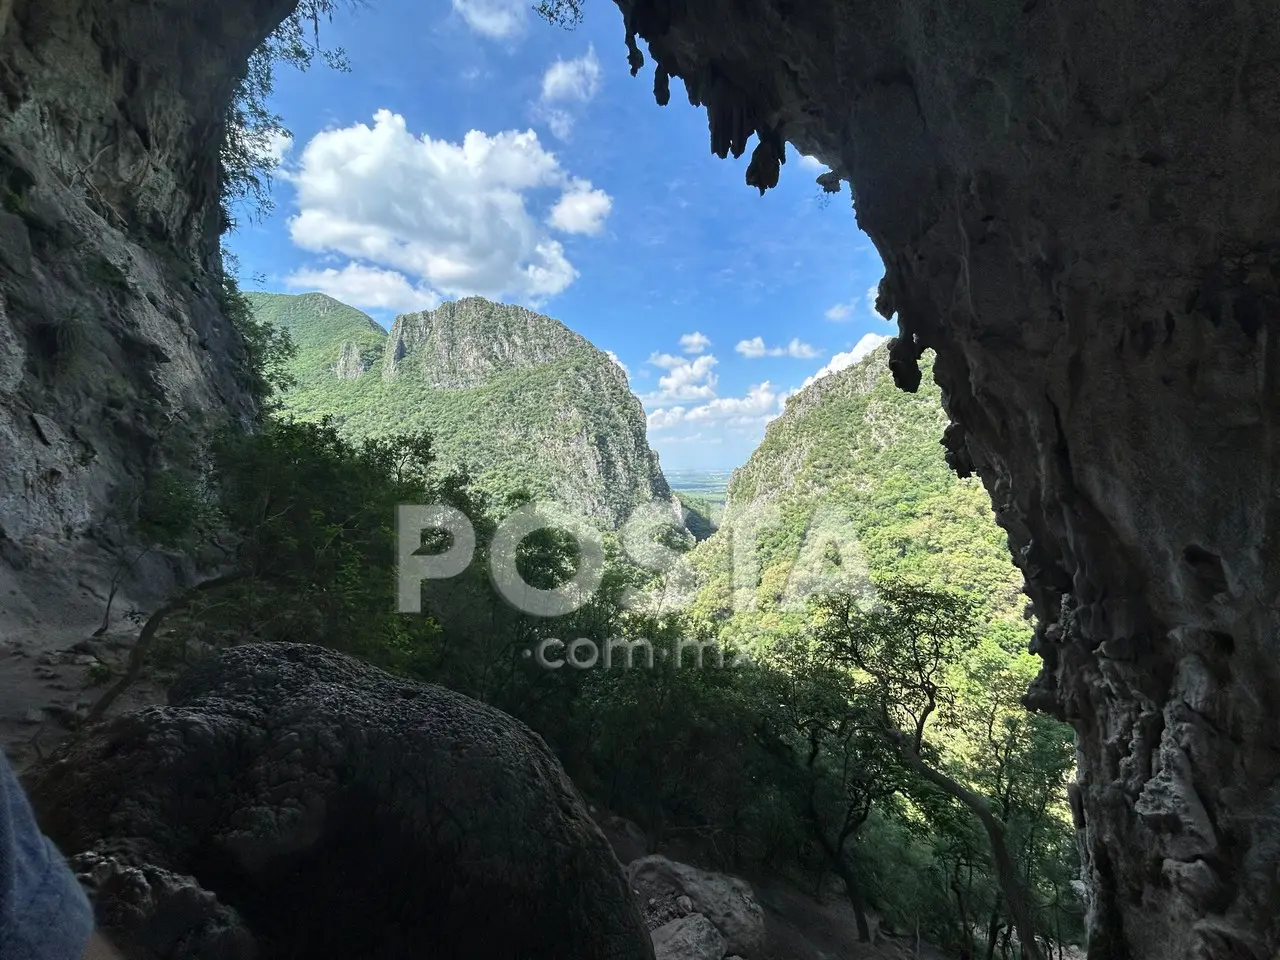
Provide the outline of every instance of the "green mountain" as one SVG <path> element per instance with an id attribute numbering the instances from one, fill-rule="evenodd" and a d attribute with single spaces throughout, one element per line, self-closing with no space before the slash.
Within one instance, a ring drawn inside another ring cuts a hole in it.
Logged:
<path id="1" fill-rule="evenodd" d="M 995 523 L 987 494 L 977 478 L 960 479 L 948 468 L 939 440 L 948 422 L 926 360 L 921 388 L 911 395 L 893 386 L 886 344 L 855 365 L 819 379 L 788 399 L 784 413 L 769 424 L 763 443 L 731 477 L 719 531 L 698 549 L 695 561 L 705 579 L 698 603 L 703 612 L 722 621 L 732 609 L 754 605 L 757 612 L 733 620 L 765 633 L 795 620 L 797 604 L 818 574 L 835 576 L 840 542 L 850 545 L 844 558 L 845 576 L 899 575 L 963 590 L 980 599 L 985 615 L 1004 622 L 1011 634 L 1030 634 L 1022 619 L 1021 576 L 1009 558 L 1005 534 Z M 752 525 L 758 526 L 758 574 L 735 588 L 731 580 L 732 537 Z"/>
<path id="2" fill-rule="evenodd" d="M 672 498 L 655 453 L 648 446 L 644 411 L 621 368 L 591 343 L 556 320 L 525 309 L 473 297 L 443 304 L 435 310 L 399 316 L 389 334 L 363 313 L 322 294 L 289 295 L 256 293 L 248 296 L 258 317 L 288 330 L 299 349 L 290 367 L 297 384 L 284 395 L 284 412 L 309 420 L 331 415 L 346 435 L 357 438 L 414 430 L 430 431 L 442 463 L 467 466 L 479 486 L 500 497 L 524 489 L 536 498 L 555 498 L 600 525 L 616 529 L 638 503 Z"/>

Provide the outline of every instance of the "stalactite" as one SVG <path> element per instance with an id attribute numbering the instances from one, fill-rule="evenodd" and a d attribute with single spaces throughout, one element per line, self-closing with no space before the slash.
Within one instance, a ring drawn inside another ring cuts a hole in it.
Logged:
<path id="1" fill-rule="evenodd" d="M 660 63 L 656 68 L 654 79 L 654 96 L 656 101 L 659 106 L 665 106 L 669 104 L 670 98 L 670 75 Z"/>

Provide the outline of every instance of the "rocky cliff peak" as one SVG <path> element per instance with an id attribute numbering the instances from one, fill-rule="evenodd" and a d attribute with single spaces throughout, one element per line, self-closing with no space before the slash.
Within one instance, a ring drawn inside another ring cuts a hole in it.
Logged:
<path id="1" fill-rule="evenodd" d="M 558 499 L 607 528 L 620 526 L 640 502 L 672 500 L 656 454 L 648 447 L 646 417 L 621 368 L 602 351 L 557 320 L 521 307 L 473 297 L 397 318 L 389 334 L 360 311 L 321 295 L 254 294 L 250 298 L 260 318 L 287 328 L 300 348 L 292 368 L 298 384 L 283 398 L 287 410 L 301 416 L 332 415 L 351 436 L 371 436 L 421 428 L 431 433 L 444 463 L 469 467 L 483 487 L 500 496 L 522 488 L 535 497 Z"/>
<path id="2" fill-rule="evenodd" d="M 410 366 L 418 378 L 435 389 L 464 389 L 480 386 L 498 373 L 541 365 L 563 359 L 575 351 L 596 350 L 587 340 L 554 319 L 519 306 L 495 303 L 480 297 L 469 297 L 420 313 L 402 315 L 395 320 L 390 336 L 394 348 L 387 357 L 384 375 L 395 376 Z"/>

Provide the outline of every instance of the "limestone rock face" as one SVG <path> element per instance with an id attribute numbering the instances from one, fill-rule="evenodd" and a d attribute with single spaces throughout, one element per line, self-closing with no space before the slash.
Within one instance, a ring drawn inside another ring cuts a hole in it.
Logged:
<path id="1" fill-rule="evenodd" d="M 244 419 L 252 414 L 244 346 L 219 305 L 216 267 L 220 227 L 218 155 L 222 113 L 247 56 L 291 6 L 289 0 L 161 0 L 120 4 L 96 0 L 5 0 L 0 3 L 0 545 L 0 588 L 7 600 L 0 614 L 19 616 L 32 600 L 25 580 L 55 581 L 85 551 L 109 559 L 119 545 L 112 510 L 127 513 L 142 476 L 157 464 L 157 449 L 180 426 L 210 416 Z M 62 603 L 74 604 L 78 578 L 68 577 Z"/>
<path id="2" fill-rule="evenodd" d="M 1280 687 L 1280 443 L 1276 345 L 1280 329 L 1280 20 L 1272 6 L 1214 0 L 981 2 L 795 3 L 785 0 L 680 4 L 657 0 L 618 0 L 631 36 L 633 69 L 645 62 L 638 39 L 656 61 L 655 94 L 664 103 L 674 75 L 709 113 L 713 151 L 738 154 L 758 135 L 747 181 L 765 190 L 776 178 L 784 140 L 822 160 L 853 186 L 856 215 L 886 262 L 877 309 L 900 324 L 891 359 L 900 387 L 915 390 L 921 352 L 936 350 L 935 376 L 955 425 L 946 432 L 951 463 L 983 478 L 1022 570 L 1041 625 L 1036 644 L 1046 666 L 1027 702 L 1069 720 L 1078 731 L 1081 840 L 1091 898 L 1091 958 L 1272 958 L 1280 945 L 1280 728 L 1274 706 Z"/>
<path id="3" fill-rule="evenodd" d="M 238 647 L 194 669 L 171 689 L 171 705 L 126 715 L 101 726 L 36 769 L 27 785 L 46 830 L 98 889 L 98 919 L 132 956 L 168 958 L 317 956 L 387 958 L 415 955 L 426 943 L 439 958 L 652 960 L 652 944 L 607 842 L 544 741 L 505 714 L 442 688 L 404 681 L 339 654 L 306 644 Z"/>
<path id="4" fill-rule="evenodd" d="M 281 397 L 284 410 L 307 418 L 333 415 L 346 435 L 356 439 L 417 430 L 429 432 L 441 467 L 465 466 L 478 487 L 501 499 L 521 488 L 537 500 L 556 500 L 595 525 L 617 529 L 641 506 L 655 503 L 669 513 L 667 523 L 680 516 L 656 454 L 648 445 L 646 415 L 621 366 L 600 349 L 556 319 L 520 307 L 471 296 L 428 311 L 399 315 L 389 334 L 362 312 L 317 293 L 294 295 L 255 293 L 248 296 L 258 319 L 287 330 L 300 351 L 288 367 L 296 382 Z"/>

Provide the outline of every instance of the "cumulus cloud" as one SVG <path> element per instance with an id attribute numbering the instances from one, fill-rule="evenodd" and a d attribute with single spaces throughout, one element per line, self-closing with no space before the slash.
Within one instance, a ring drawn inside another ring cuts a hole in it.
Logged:
<path id="1" fill-rule="evenodd" d="M 784 356 L 800 359 L 812 359 L 820 355 L 821 351 L 795 337 L 786 346 L 767 347 L 762 337 L 757 336 L 748 340 L 739 341 L 735 347 L 736 352 L 747 358 L 779 357 Z"/>
<path id="2" fill-rule="evenodd" d="M 838 353 L 822 368 L 803 382 L 802 389 L 828 374 L 840 371 L 856 363 L 866 357 L 879 346 L 891 338 L 884 335 L 868 333 L 859 340 L 850 351 Z"/>
<path id="3" fill-rule="evenodd" d="M 680 338 L 680 344 L 684 352 L 688 354 L 699 354 L 704 353 L 711 344 L 711 340 L 699 331 L 694 332 L 682 335 Z"/>
<path id="4" fill-rule="evenodd" d="M 548 221 L 551 226 L 563 232 L 575 234 L 597 235 L 603 230 L 604 222 L 611 210 L 612 199 L 604 190 L 594 189 L 589 181 L 575 178 L 569 185 L 561 197 L 552 208 Z"/>
<path id="5" fill-rule="evenodd" d="M 541 97 L 544 102 L 563 101 L 575 101 L 586 102 L 593 98 L 598 90 L 601 77 L 601 68 L 591 45 L 587 53 L 576 59 L 565 61 L 559 59 L 548 68 L 542 79 Z"/>
<path id="6" fill-rule="evenodd" d="M 823 162 L 815 157 L 803 154 L 799 154 L 799 159 L 801 166 L 813 170 L 824 171 L 828 168 Z"/>
<path id="7" fill-rule="evenodd" d="M 681 405 L 669 408 L 662 408 L 655 410 L 648 415 L 648 429 L 652 431 L 660 431 L 677 426 L 683 422 L 686 408 Z"/>
<path id="8" fill-rule="evenodd" d="M 548 68 L 543 77 L 540 97 L 533 110 L 535 118 L 546 123 L 554 136 L 564 141 L 569 138 L 582 105 L 593 99 L 599 89 L 602 71 L 592 46 L 582 57 L 567 61 L 558 59 Z"/>
<path id="9" fill-rule="evenodd" d="M 441 303 L 441 297 L 430 289 L 414 285 L 401 273 L 351 262 L 341 269 L 327 268 L 322 270 L 300 269 L 285 279 L 291 289 L 324 293 L 350 305 L 366 309 L 384 309 L 399 312 L 414 312 L 433 309 Z"/>
<path id="10" fill-rule="evenodd" d="M 528 4 L 523 0 L 452 0 L 452 7 L 475 32 L 493 39 L 509 39 L 519 34 L 524 30 L 525 14 Z"/>
<path id="11" fill-rule="evenodd" d="M 407 275 L 413 288 L 431 289 L 446 296 L 481 295 L 495 299 L 514 298 L 534 303 L 564 290 L 578 277 L 560 242 L 547 229 L 576 233 L 598 231 L 611 205 L 610 198 L 587 181 L 570 177 L 532 131 L 506 131 L 491 135 L 473 129 L 458 143 L 411 135 L 402 116 L 380 109 L 372 127 L 362 124 L 321 132 L 307 144 L 290 180 L 297 192 L 298 213 L 288 222 L 294 244 L 306 250 L 341 256 Z M 557 191 L 561 196 L 543 220 L 529 210 Z"/>
<path id="12" fill-rule="evenodd" d="M 276 131 L 268 135 L 265 145 L 265 155 L 276 165 L 280 164 L 291 150 L 294 142 L 291 134 L 283 131 Z"/>
<path id="13" fill-rule="evenodd" d="M 848 320 L 852 313 L 852 307 L 847 303 L 837 303 L 825 311 L 825 316 L 830 320 L 837 322 Z"/>
<path id="14" fill-rule="evenodd" d="M 712 354 L 705 354 L 689 359 L 668 354 L 655 353 L 649 358 L 649 363 L 666 371 L 659 379 L 658 389 L 642 398 L 646 403 L 661 404 L 683 401 L 714 399 L 718 378 L 713 369 L 719 361 Z"/>
<path id="15" fill-rule="evenodd" d="M 668 430 L 684 425 L 738 429 L 762 426 L 779 413 L 785 401 L 785 395 L 778 392 L 769 382 L 765 382 L 750 387 L 746 395 L 739 397 L 717 397 L 697 406 L 678 405 L 654 410 L 648 416 L 649 430 L 657 432 Z"/>

